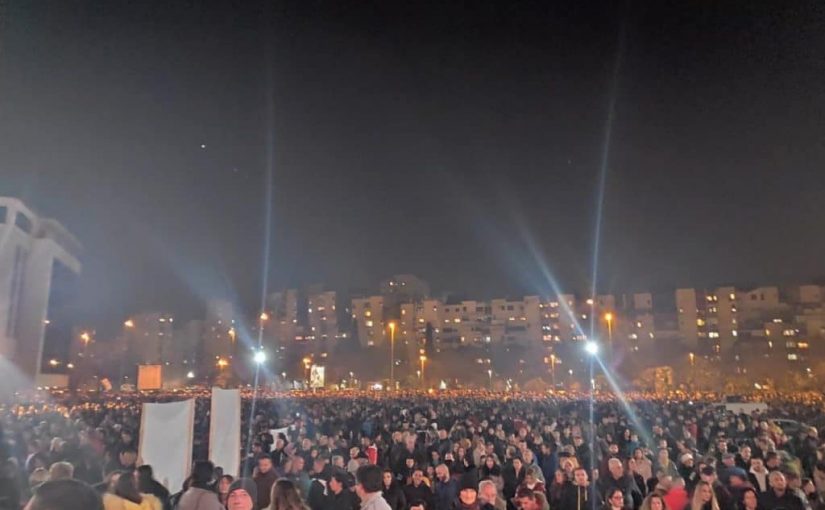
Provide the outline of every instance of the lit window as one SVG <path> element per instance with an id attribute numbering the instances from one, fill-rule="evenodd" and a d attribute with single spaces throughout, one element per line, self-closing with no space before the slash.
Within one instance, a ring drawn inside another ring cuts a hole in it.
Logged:
<path id="1" fill-rule="evenodd" d="M 696 322 L 697 322 L 697 326 L 704 326 L 705 324 L 705 323 L 704 319 L 700 318 L 698 318 Z"/>
<path id="2" fill-rule="evenodd" d="M 719 333 L 714 331 L 712 331 L 708 333 L 708 337 L 711 338 L 717 338 L 719 337 Z"/>
<path id="3" fill-rule="evenodd" d="M 368 310 L 364 312 L 366 317 L 371 317 L 371 312 L 372 311 Z"/>
<path id="4" fill-rule="evenodd" d="M 736 298 L 735 294 L 734 293 L 730 293 L 729 295 L 729 299 L 731 300 L 735 300 Z"/>
<path id="5" fill-rule="evenodd" d="M 365 322 L 365 326 L 368 327 L 373 327 L 373 322 L 372 320 L 368 320 L 366 321 Z"/>
<path id="6" fill-rule="evenodd" d="M 809 348 L 809 344 L 806 342 L 798 342 L 797 347 L 800 349 L 807 349 Z"/>
<path id="7" fill-rule="evenodd" d="M 795 353 L 790 353 L 787 355 L 787 359 L 791 361 L 795 361 L 798 360 L 798 355 Z"/>

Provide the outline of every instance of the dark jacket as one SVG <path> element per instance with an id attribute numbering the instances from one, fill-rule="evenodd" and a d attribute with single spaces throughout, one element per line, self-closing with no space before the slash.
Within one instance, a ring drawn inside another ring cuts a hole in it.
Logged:
<path id="1" fill-rule="evenodd" d="M 324 510 L 358 510 L 360 506 L 357 496 L 350 489 L 343 489 L 337 496 L 330 491 L 329 490 L 324 507 Z"/>
<path id="2" fill-rule="evenodd" d="M 599 490 L 602 500 L 606 500 L 608 493 L 615 489 L 621 490 L 624 496 L 624 506 L 627 508 L 640 508 L 643 499 L 641 490 L 637 486 L 633 477 L 629 475 L 624 475 L 616 479 L 608 473 L 608 476 L 600 478 L 598 485 Z"/>
<path id="3" fill-rule="evenodd" d="M 434 483 L 434 510 L 451 510 L 454 501 L 458 495 L 458 483 L 454 478 L 450 478 L 445 482 L 438 480 Z"/>
<path id="4" fill-rule="evenodd" d="M 558 510 L 592 510 L 601 508 L 603 502 L 601 496 L 596 488 L 595 484 L 591 484 L 586 487 L 581 487 L 571 483 L 568 483 L 563 493 L 561 504 Z"/>
<path id="5" fill-rule="evenodd" d="M 417 501 L 421 501 L 425 502 L 427 510 L 432 510 L 434 503 L 434 496 L 432 490 L 423 482 L 417 487 L 411 483 L 404 486 L 402 490 L 404 494 L 407 504 L 411 504 Z"/>
<path id="6" fill-rule="evenodd" d="M 393 480 L 389 488 L 384 487 L 382 491 L 382 495 L 392 510 L 406 510 L 407 501 L 404 493 L 398 483 Z"/>
<path id="7" fill-rule="evenodd" d="M 766 492 L 761 494 L 759 500 L 759 507 L 764 510 L 775 510 L 779 509 L 788 510 L 804 510 L 804 505 L 801 499 L 788 490 L 786 490 L 782 496 L 778 496 L 773 489 L 770 489 Z"/>
<path id="8" fill-rule="evenodd" d="M 263 509 L 268 507 L 270 503 L 271 491 L 272 487 L 278 478 L 278 476 L 274 469 L 265 474 L 257 473 L 252 480 L 255 482 L 257 490 L 257 504 L 258 508 Z"/>

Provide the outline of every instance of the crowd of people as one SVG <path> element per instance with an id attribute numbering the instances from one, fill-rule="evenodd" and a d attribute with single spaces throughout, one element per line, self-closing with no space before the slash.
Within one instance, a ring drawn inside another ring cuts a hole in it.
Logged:
<path id="1" fill-rule="evenodd" d="M 735 414 L 713 399 L 661 398 L 630 399 L 463 394 L 311 395 L 257 399 L 253 410 L 248 397 L 243 403 L 243 465 L 218 467 L 208 461 L 208 393 L 153 395 L 152 402 L 196 397 L 193 468 L 183 487 L 165 487 L 154 478 L 152 466 L 139 465 L 137 439 L 143 395 L 69 395 L 43 402 L 19 402 L 0 408 L 0 510 L 108 509 L 112 510 L 500 510 L 825 510 L 825 443 L 814 426 L 825 407 L 822 396 L 784 396 L 770 401 L 767 413 Z"/>

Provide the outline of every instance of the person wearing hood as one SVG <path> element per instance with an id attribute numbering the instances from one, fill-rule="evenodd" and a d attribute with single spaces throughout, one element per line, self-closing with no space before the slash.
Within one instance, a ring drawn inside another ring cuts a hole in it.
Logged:
<path id="1" fill-rule="evenodd" d="M 227 496 L 226 510 L 258 510 L 257 505 L 257 486 L 254 481 L 248 478 L 239 478 L 231 483 Z"/>
<path id="2" fill-rule="evenodd" d="M 132 473 L 128 471 L 124 471 L 118 473 L 112 477 L 112 489 L 103 495 L 103 505 L 105 510 L 162 510 L 162 503 L 158 498 L 150 494 L 140 493 L 137 488 L 136 480 Z"/>
<path id="3" fill-rule="evenodd" d="M 209 461 L 196 461 L 193 466 L 189 487 L 183 494 L 178 503 L 177 510 L 223 510 L 223 505 L 221 505 L 218 495 L 212 488 L 212 480 L 214 473 L 214 465 Z"/>

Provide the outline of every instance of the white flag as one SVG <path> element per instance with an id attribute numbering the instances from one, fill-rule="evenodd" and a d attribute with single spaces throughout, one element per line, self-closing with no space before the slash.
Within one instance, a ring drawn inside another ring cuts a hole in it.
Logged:
<path id="1" fill-rule="evenodd" d="M 239 474 L 241 458 L 241 397 L 239 389 L 227 390 L 213 387 L 211 402 L 210 425 L 209 458 L 216 466 L 223 467 L 224 473 L 235 476 Z"/>
<path id="2" fill-rule="evenodd" d="M 191 399 L 185 401 L 170 403 L 144 403 L 142 412 L 139 449 L 141 463 L 151 465 L 157 479 L 172 492 L 180 490 L 191 469 L 195 400 Z"/>

